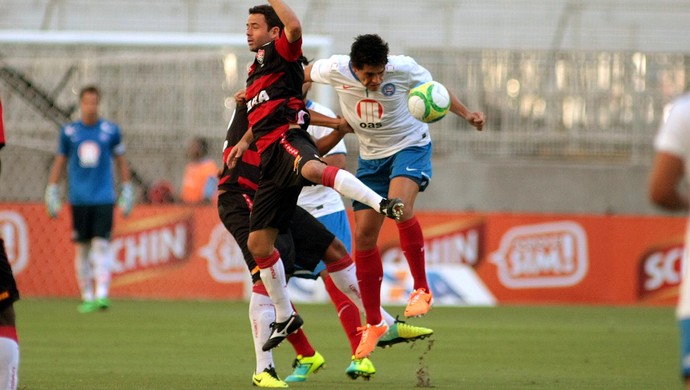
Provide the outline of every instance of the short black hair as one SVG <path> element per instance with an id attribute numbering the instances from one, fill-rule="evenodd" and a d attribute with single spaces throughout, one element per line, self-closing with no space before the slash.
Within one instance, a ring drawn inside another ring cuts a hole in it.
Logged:
<path id="1" fill-rule="evenodd" d="M 270 5 L 265 4 L 263 5 L 259 5 L 249 8 L 249 14 L 261 14 L 265 17 L 269 30 L 274 27 L 278 27 L 282 35 L 282 33 L 284 26 L 283 22 L 280 19 L 275 11 Z"/>
<path id="2" fill-rule="evenodd" d="M 365 34 L 356 37 L 351 47 L 350 54 L 350 58 L 353 68 L 362 69 L 365 65 L 376 66 L 384 66 L 388 61 L 389 48 L 388 43 L 383 40 L 378 34 Z"/>
<path id="3" fill-rule="evenodd" d="M 208 141 L 206 138 L 202 137 L 195 137 L 194 140 L 197 144 L 199 148 L 199 151 L 200 157 L 204 157 L 208 155 L 209 149 Z"/>
<path id="4" fill-rule="evenodd" d="M 79 96 L 80 100 L 84 95 L 88 93 L 92 93 L 96 95 L 100 98 L 102 96 L 98 87 L 94 85 L 88 85 L 83 87 L 80 91 Z"/>

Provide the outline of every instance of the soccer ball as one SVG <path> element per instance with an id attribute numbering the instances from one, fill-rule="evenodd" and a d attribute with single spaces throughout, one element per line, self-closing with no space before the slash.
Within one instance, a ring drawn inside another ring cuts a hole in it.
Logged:
<path id="1" fill-rule="evenodd" d="M 441 84 L 435 81 L 429 81 L 410 90 L 408 97 L 408 109 L 413 117 L 423 122 L 430 123 L 435 122 L 443 118 L 449 111 L 451 104 L 450 96 L 446 88 Z"/>

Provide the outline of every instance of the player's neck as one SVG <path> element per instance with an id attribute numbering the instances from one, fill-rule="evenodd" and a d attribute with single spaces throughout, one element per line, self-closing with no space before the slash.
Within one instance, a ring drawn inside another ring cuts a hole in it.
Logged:
<path id="1" fill-rule="evenodd" d="M 82 117 L 81 122 L 86 126 L 92 126 L 98 123 L 99 119 L 98 115 L 93 117 Z"/>

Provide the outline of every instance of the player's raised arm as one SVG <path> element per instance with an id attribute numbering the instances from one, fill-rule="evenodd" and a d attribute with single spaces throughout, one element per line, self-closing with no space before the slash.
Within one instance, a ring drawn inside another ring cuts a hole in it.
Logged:
<path id="1" fill-rule="evenodd" d="M 302 27 L 299 19 L 292 9 L 283 1 L 279 0 L 269 0 L 270 4 L 284 25 L 284 32 L 289 43 L 291 43 L 296 41 L 302 37 Z"/>
<path id="2" fill-rule="evenodd" d="M 448 90 L 449 95 L 451 99 L 451 104 L 450 111 L 466 120 L 474 127 L 479 131 L 483 130 L 483 126 L 485 121 L 484 112 L 473 112 L 468 109 L 457 97 L 452 91 Z"/>

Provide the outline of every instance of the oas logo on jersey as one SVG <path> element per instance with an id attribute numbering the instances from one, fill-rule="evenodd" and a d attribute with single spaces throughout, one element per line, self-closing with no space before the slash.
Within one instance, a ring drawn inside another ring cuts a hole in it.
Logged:
<path id="1" fill-rule="evenodd" d="M 256 59 L 260 66 L 264 66 L 265 50 L 263 49 L 259 49 L 257 52 Z"/>
<path id="2" fill-rule="evenodd" d="M 395 93 L 396 89 L 395 85 L 391 83 L 384 84 L 381 88 L 382 93 L 386 96 L 391 96 Z"/>
<path id="3" fill-rule="evenodd" d="M 372 99 L 362 99 L 356 103 L 356 112 L 360 120 L 359 127 L 362 128 L 378 128 L 382 127 L 381 119 L 384 113 L 383 105 L 377 101 Z"/>

